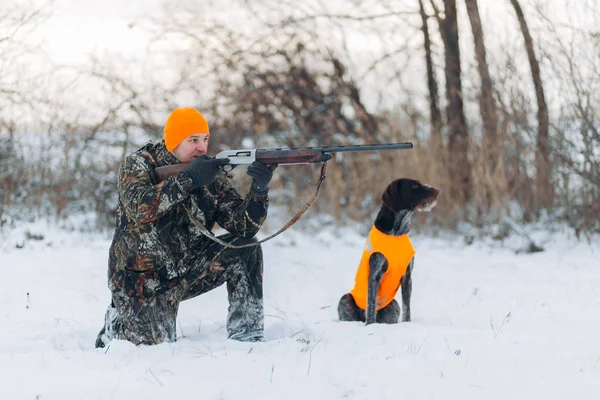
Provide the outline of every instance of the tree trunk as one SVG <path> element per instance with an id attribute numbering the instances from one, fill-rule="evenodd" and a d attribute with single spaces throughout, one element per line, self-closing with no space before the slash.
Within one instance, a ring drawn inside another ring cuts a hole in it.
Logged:
<path id="1" fill-rule="evenodd" d="M 494 177 L 490 179 L 485 179 L 483 183 L 484 196 L 483 201 L 477 203 L 480 213 L 488 213 L 493 204 L 500 201 L 498 197 L 505 193 L 503 175 L 497 175 L 497 166 L 502 164 L 500 158 L 503 154 L 503 141 L 498 136 L 498 113 L 493 93 L 493 85 L 488 66 L 486 52 L 484 36 L 477 0 L 465 0 L 466 7 L 472 30 L 477 67 L 481 82 L 481 89 L 478 97 L 483 129 L 482 148 L 479 154 L 481 158 L 480 162 L 486 170 L 485 176 Z"/>
<path id="2" fill-rule="evenodd" d="M 445 49 L 445 67 L 446 93 L 448 104 L 446 110 L 448 123 L 450 129 L 448 146 L 450 162 L 449 169 L 452 179 L 450 194 L 451 200 L 463 205 L 469 202 L 472 198 L 473 189 L 472 185 L 471 164 L 469 158 L 469 139 L 466 119 L 464 113 L 459 44 L 459 37 L 457 23 L 457 17 L 456 0 L 444 0 L 445 12 L 445 18 L 437 18 L 440 22 L 440 29 Z"/>
<path id="3" fill-rule="evenodd" d="M 465 0 L 467 10 L 473 33 L 476 59 L 481 82 L 480 105 L 480 111 L 483 124 L 484 140 L 485 150 L 494 150 L 499 143 L 498 137 L 498 117 L 497 110 L 493 94 L 493 86 L 487 62 L 483 31 L 478 7 L 477 0 Z M 495 153 L 492 162 L 496 163 Z M 492 153 L 487 151 L 487 155 Z"/>
<path id="4" fill-rule="evenodd" d="M 420 13 L 422 21 L 422 29 L 424 37 L 424 43 L 426 63 L 427 73 L 427 81 L 429 93 L 430 118 L 431 120 L 431 133 L 434 141 L 441 145 L 442 142 L 441 130 L 442 126 L 442 118 L 439 106 L 439 97 L 437 81 L 435 77 L 432 58 L 431 41 L 428 26 L 428 17 L 425 11 L 423 1 L 419 0 Z"/>
<path id="5" fill-rule="evenodd" d="M 551 184 L 549 170 L 549 155 L 550 151 L 549 134 L 549 115 L 544 92 L 539 63 L 535 54 L 533 40 L 530 33 L 522 10 L 518 0 L 510 0 L 515 10 L 523 36 L 528 57 L 538 105 L 538 111 L 537 115 L 538 125 L 538 135 L 537 137 L 535 162 L 536 170 L 536 200 L 537 206 L 543 208 L 548 207 L 553 203 L 554 191 Z"/>

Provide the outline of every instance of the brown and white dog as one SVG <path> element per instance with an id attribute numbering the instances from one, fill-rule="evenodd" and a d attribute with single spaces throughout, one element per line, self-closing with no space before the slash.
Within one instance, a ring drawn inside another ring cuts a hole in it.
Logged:
<path id="1" fill-rule="evenodd" d="M 400 307 L 394 298 L 400 286 L 402 294 L 402 321 L 411 321 L 410 302 L 412 287 L 412 274 L 415 252 L 408 236 L 410 220 L 415 211 L 429 211 L 435 206 L 439 192 L 436 188 L 412 179 L 397 179 L 388 185 L 382 196 L 382 204 L 369 235 L 355 279 L 355 287 L 341 298 L 338 307 L 338 314 L 341 321 L 360 321 L 368 323 L 398 323 L 400 316 Z"/>

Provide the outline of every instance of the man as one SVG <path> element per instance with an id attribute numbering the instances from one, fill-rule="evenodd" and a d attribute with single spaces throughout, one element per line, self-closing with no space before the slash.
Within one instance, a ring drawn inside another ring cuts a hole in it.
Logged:
<path id="1" fill-rule="evenodd" d="M 226 326 L 229 338 L 241 341 L 263 341 L 262 250 L 254 238 L 266 218 L 268 206 L 268 185 L 276 166 L 268 167 L 258 161 L 248 167 L 248 174 L 252 179 L 251 189 L 245 198 L 241 197 L 231 185 L 220 166 L 227 163 L 229 159 L 211 159 L 205 155 L 210 137 L 208 123 L 201 113 L 191 108 L 174 109 L 164 126 L 164 140 L 155 144 L 149 143 L 123 160 L 118 171 L 118 203 L 116 227 L 109 254 L 108 285 L 112 293 L 112 301 L 106 313 L 104 327 L 96 339 L 96 347 L 103 347 L 112 339 L 124 339 L 136 344 L 153 344 L 176 340 L 176 318 L 180 302 L 194 297 L 227 283 L 229 306 Z M 211 230 L 216 223 L 229 232 L 219 238 L 223 241 L 236 245 L 256 243 L 252 246 L 237 249 L 223 246 L 203 235 L 198 223 Z M 154 174 L 154 168 L 181 162 L 192 162 L 184 171 L 157 184 Z"/>

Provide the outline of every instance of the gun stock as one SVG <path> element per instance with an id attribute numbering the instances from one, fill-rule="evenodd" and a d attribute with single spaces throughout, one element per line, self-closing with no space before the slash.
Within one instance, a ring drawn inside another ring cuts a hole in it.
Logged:
<path id="1" fill-rule="evenodd" d="M 179 173 L 185 169 L 190 163 L 179 163 L 181 164 L 176 164 L 163 166 L 155 168 L 155 176 L 157 183 L 159 183 Z"/>

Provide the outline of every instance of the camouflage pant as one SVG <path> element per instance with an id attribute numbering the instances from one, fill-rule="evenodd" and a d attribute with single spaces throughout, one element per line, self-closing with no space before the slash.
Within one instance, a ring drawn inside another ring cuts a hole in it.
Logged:
<path id="1" fill-rule="evenodd" d="M 115 338 L 128 340 L 135 344 L 157 344 L 163 342 L 176 340 L 176 318 L 180 302 L 200 295 L 226 283 L 227 287 L 229 306 L 226 326 L 229 338 L 242 341 L 252 341 L 263 340 L 263 323 L 264 319 L 262 281 L 262 250 L 260 245 L 240 249 L 228 248 L 212 241 L 198 256 L 190 261 L 191 265 L 186 274 L 179 280 L 177 285 L 143 302 L 136 298 L 128 297 L 125 293 L 115 292 L 112 296 L 112 303 L 107 310 L 105 318 L 105 326 L 99 334 L 96 343 L 96 347 L 102 347 L 111 339 Z M 219 238 L 226 242 L 238 245 L 256 241 L 254 239 L 235 238 L 230 235 L 224 235 Z"/>

